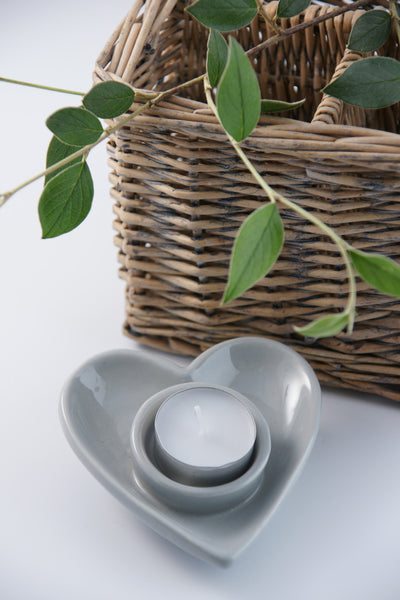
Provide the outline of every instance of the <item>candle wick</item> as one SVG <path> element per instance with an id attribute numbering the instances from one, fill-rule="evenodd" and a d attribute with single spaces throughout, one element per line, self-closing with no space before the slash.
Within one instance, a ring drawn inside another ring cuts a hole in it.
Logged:
<path id="1" fill-rule="evenodd" d="M 194 410 L 199 430 L 199 435 L 202 436 L 206 435 L 207 431 L 206 430 L 204 421 L 201 407 L 197 404 L 194 406 Z"/>

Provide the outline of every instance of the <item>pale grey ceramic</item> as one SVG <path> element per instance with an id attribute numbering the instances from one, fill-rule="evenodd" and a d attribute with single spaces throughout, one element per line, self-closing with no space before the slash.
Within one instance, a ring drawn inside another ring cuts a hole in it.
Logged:
<path id="1" fill-rule="evenodd" d="M 166 388 L 153 396 L 142 405 L 134 420 L 131 439 L 131 446 L 134 471 L 140 482 L 166 504 L 182 511 L 196 513 L 211 513 L 235 507 L 242 503 L 256 491 L 262 480 L 271 449 L 271 439 L 268 425 L 264 417 L 254 404 L 241 394 L 235 391 L 232 392 L 252 413 L 256 426 L 256 441 L 251 464 L 241 476 L 222 485 L 200 486 L 185 485 L 166 476 L 157 466 L 160 460 L 155 451 L 154 438 L 154 422 L 157 411 L 164 400 L 172 394 L 193 387 L 193 383 L 188 383 Z M 212 387 L 226 391 L 226 387 L 203 383 L 201 387 Z M 180 467 L 175 460 L 171 470 L 180 473 Z M 171 463 L 163 464 L 166 472 L 170 471 Z M 210 469 L 204 469 L 204 478 Z"/>
<path id="2" fill-rule="evenodd" d="M 155 358 L 143 351 L 113 351 L 95 357 L 84 364 L 70 377 L 63 391 L 60 406 L 61 418 L 66 435 L 74 451 L 91 472 L 109 491 L 130 508 L 156 531 L 188 552 L 222 566 L 227 566 L 244 550 L 265 525 L 305 463 L 318 430 L 320 406 L 320 388 L 314 372 L 306 361 L 295 352 L 284 345 L 267 339 L 246 337 L 223 342 L 206 351 L 186 368 L 180 368 L 171 361 Z M 135 415 L 146 400 L 167 387 L 193 381 L 225 386 L 237 391 L 250 399 L 266 419 L 271 435 L 271 453 L 265 467 L 263 479 L 253 495 L 235 508 L 221 512 L 198 514 L 171 508 L 141 484 L 134 471 L 130 442 L 131 428 Z"/>

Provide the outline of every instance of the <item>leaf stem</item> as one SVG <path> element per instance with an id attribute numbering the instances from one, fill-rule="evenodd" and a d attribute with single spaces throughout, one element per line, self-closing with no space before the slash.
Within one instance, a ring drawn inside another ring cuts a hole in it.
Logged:
<path id="1" fill-rule="evenodd" d="M 265 8 L 264 1 L 265 0 L 256 0 L 258 6 L 258 10 L 259 14 L 263 17 L 266 22 L 273 30 L 277 34 L 283 33 L 282 32 L 282 28 L 277 24 L 275 20 L 270 17 Z"/>
<path id="2" fill-rule="evenodd" d="M 12 79 L 8 78 L 0 77 L 0 81 L 24 86 L 37 88 L 46 90 L 75 95 L 84 96 L 85 94 L 81 92 L 60 88 L 39 84 Z"/>

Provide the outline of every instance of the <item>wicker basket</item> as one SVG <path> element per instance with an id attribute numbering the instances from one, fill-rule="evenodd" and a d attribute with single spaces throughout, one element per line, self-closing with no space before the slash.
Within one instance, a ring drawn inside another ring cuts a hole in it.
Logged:
<path id="1" fill-rule="evenodd" d="M 358 314 L 351 338 L 346 333 L 317 341 L 303 338 L 293 333 L 293 324 L 303 325 L 327 312 L 344 307 L 348 289 L 345 269 L 334 245 L 316 227 L 289 210 L 282 210 L 286 240 L 281 256 L 269 275 L 241 298 L 221 309 L 220 302 L 225 287 L 233 240 L 243 219 L 267 200 L 236 155 L 204 101 L 201 85 L 170 98 L 121 129 L 108 144 L 119 256 L 126 285 L 127 314 L 125 332 L 142 343 L 182 354 L 194 355 L 223 340 L 239 336 L 259 335 L 283 341 L 301 353 L 313 366 L 322 384 L 367 391 L 400 401 L 400 300 L 378 293 L 360 281 L 358 285 Z M 341 69 L 360 56 L 344 50 L 353 21 L 361 15 L 356 10 L 299 32 L 252 59 L 259 75 L 262 97 L 293 101 L 305 97 L 306 102 L 293 117 L 263 116 L 256 130 L 242 145 L 259 171 L 275 189 L 319 216 L 358 249 L 381 252 L 400 260 L 400 168 L 399 105 L 375 112 L 345 107 L 333 98 L 321 97 L 320 89 Z M 183 11 L 187 3 L 182 0 L 138 0 L 113 35 L 96 63 L 95 81 L 123 80 L 142 90 L 166 90 L 205 72 L 206 31 Z M 246 49 L 274 34 L 259 17 L 237 34 Z M 292 26 L 335 8 L 313 3 L 304 14 L 282 24 Z M 381 53 L 396 57 L 400 52 L 394 34 Z M 273 16 L 277 3 L 271 1 L 266 8 Z"/>

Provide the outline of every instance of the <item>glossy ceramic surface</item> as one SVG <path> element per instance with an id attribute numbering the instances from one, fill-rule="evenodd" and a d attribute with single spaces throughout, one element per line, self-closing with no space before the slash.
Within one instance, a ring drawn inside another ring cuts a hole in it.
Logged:
<path id="1" fill-rule="evenodd" d="M 267 339 L 246 337 L 227 341 L 213 347 L 194 360 L 189 367 L 181 368 L 170 361 L 160 359 L 140 351 L 112 351 L 95 357 L 84 364 L 70 377 L 63 391 L 60 406 L 61 419 L 66 436 L 77 455 L 92 473 L 108 490 L 156 531 L 186 551 L 219 565 L 226 566 L 242 552 L 265 525 L 305 463 L 318 430 L 320 407 L 320 388 L 314 372 L 306 361 L 295 352 L 284 345 Z M 248 500 L 229 510 L 206 514 L 186 512 L 168 506 L 141 485 L 134 471 L 130 441 L 133 420 L 145 401 L 165 388 L 186 382 L 201 382 L 225 386 L 239 392 L 251 400 L 267 421 L 271 436 L 271 453 L 258 489 Z"/>

